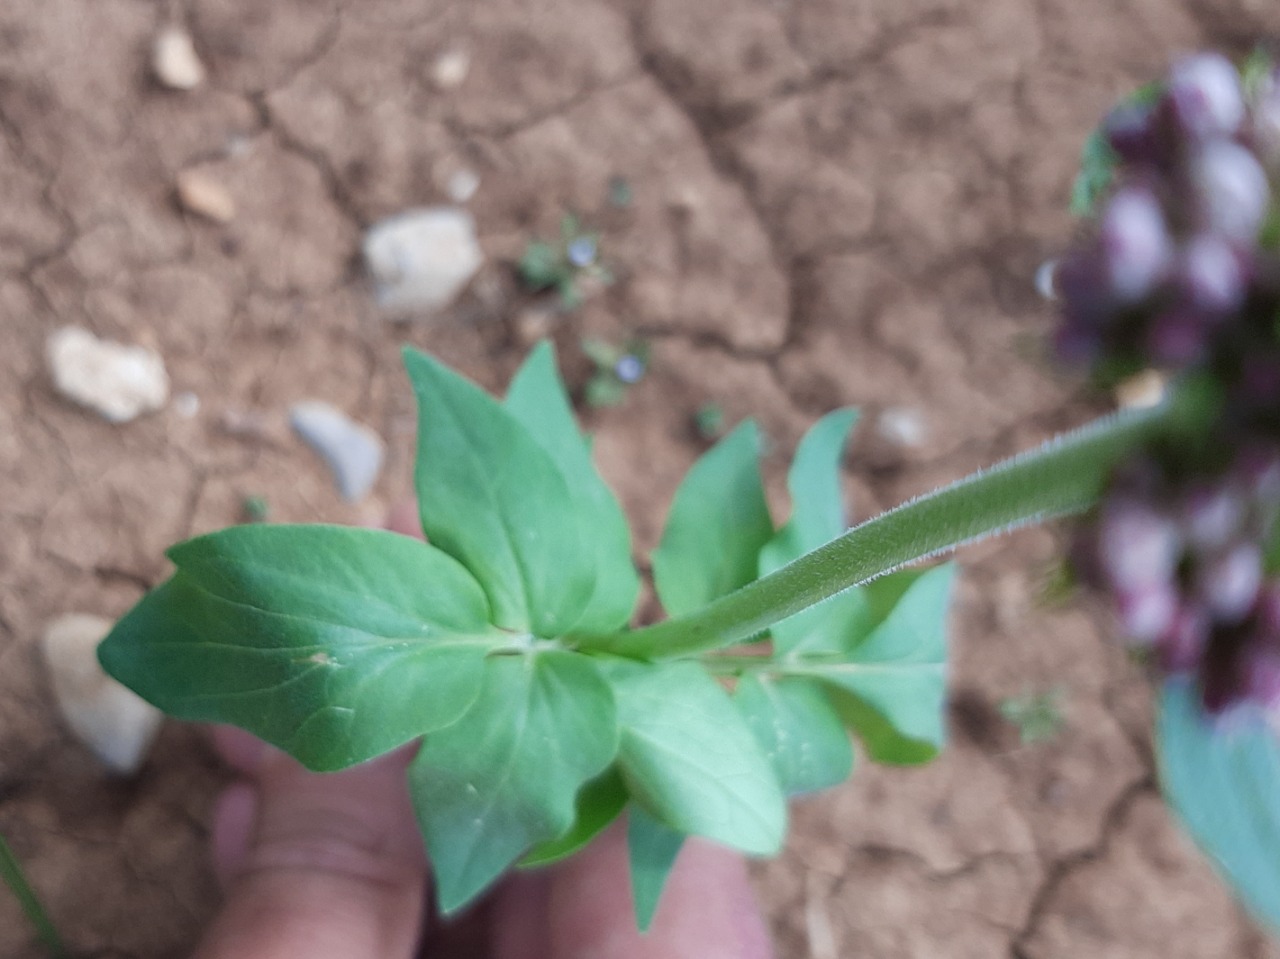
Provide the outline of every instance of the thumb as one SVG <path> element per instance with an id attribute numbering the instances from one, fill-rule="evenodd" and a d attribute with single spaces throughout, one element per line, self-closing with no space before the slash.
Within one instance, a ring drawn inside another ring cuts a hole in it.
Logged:
<path id="1" fill-rule="evenodd" d="M 417 946 L 425 901 L 426 863 L 408 795 L 404 770 L 413 753 L 408 748 L 338 773 L 310 773 L 285 755 L 267 749 L 251 766 L 251 781 L 228 788 L 215 815 L 213 843 L 229 885 L 227 902 L 194 956 L 199 959 L 334 959 L 358 956 L 373 959 L 399 959 L 412 956 Z"/>

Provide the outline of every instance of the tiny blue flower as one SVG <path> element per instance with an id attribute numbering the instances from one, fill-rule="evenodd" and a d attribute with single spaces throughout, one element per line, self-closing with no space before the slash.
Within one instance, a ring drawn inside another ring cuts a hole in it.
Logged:
<path id="1" fill-rule="evenodd" d="M 590 265 L 595 261 L 597 253 L 597 244 L 595 238 L 588 236 L 579 236 L 569 243 L 566 252 L 569 263 L 578 268 L 584 268 Z"/>
<path id="2" fill-rule="evenodd" d="M 645 366 L 641 358 L 628 354 L 621 357 L 614 366 L 614 374 L 621 382 L 629 384 L 637 382 L 643 375 L 645 371 Z"/>

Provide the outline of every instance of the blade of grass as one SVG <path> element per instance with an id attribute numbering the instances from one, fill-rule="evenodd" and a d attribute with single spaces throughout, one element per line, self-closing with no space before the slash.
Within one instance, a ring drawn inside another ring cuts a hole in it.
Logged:
<path id="1" fill-rule="evenodd" d="M 39 938 L 55 959 L 65 959 L 67 954 L 56 929 L 26 877 L 21 865 L 3 835 L 0 835 L 0 877 L 14 894 L 27 918 L 35 928 Z"/>

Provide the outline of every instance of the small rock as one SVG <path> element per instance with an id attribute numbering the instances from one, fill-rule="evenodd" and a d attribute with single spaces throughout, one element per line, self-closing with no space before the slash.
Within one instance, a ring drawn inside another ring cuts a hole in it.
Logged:
<path id="1" fill-rule="evenodd" d="M 1153 407 L 1159 404 L 1164 398 L 1166 386 L 1166 377 L 1156 370 L 1147 369 L 1129 376 L 1114 386 L 1114 395 L 1118 406 L 1122 409 L 1137 409 Z"/>
<path id="2" fill-rule="evenodd" d="M 384 445 L 377 433 L 367 427 L 354 422 L 329 404 L 317 400 L 295 404 L 290 411 L 290 422 L 295 432 L 313 448 L 329 465 L 340 493 L 349 501 L 357 501 L 366 495 L 376 480 L 382 464 Z"/>
<path id="3" fill-rule="evenodd" d="M 103 618 L 85 614 L 66 614 L 50 623 L 43 636 L 42 648 L 57 706 L 72 732 L 112 771 L 125 775 L 134 773 L 141 765 L 163 721 L 161 712 L 105 673 L 96 657 L 97 646 L 110 630 L 113 623 Z"/>
<path id="4" fill-rule="evenodd" d="M 891 407 L 882 411 L 876 419 L 876 431 L 881 438 L 895 446 L 907 448 L 918 448 L 924 445 L 927 440 L 928 431 L 924 420 L 920 413 L 912 409 L 901 407 Z"/>
<path id="5" fill-rule="evenodd" d="M 197 169 L 188 169 L 179 173 L 176 180 L 176 191 L 181 206 L 186 210 L 215 222 L 224 224 L 230 222 L 236 214 L 235 202 L 227 188 L 221 183 L 207 174 Z"/>
<path id="6" fill-rule="evenodd" d="M 442 90 L 450 90 L 455 89 L 463 83 L 469 72 L 471 61 L 470 54 L 463 50 L 455 49 L 444 52 L 437 58 L 432 67 L 432 78 L 437 87 Z"/>
<path id="7" fill-rule="evenodd" d="M 64 396 L 94 410 L 111 422 L 120 423 L 130 421 L 142 413 L 161 408 L 168 399 L 169 383 L 161 357 L 149 349 L 102 340 L 82 328 L 70 326 L 55 331 L 47 341 L 46 356 L 55 387 Z"/>
<path id="8" fill-rule="evenodd" d="M 152 69 L 157 80 L 169 89 L 188 91 L 200 86 L 206 78 L 206 71 L 195 50 L 191 36 L 179 26 L 171 25 L 162 30 L 154 42 L 152 52 Z"/>
<path id="9" fill-rule="evenodd" d="M 392 314 L 408 314 L 420 311 L 434 312 L 450 304 L 477 273 L 483 263 L 483 254 L 476 239 L 474 219 L 467 212 L 453 207 L 438 207 L 409 211 L 381 221 L 368 230 L 362 248 L 368 269 L 375 282 L 375 296 L 382 307 Z"/>
<path id="10" fill-rule="evenodd" d="M 200 398 L 194 393 L 187 390 L 174 396 L 173 401 L 173 410 L 184 419 L 191 419 L 198 415 L 200 408 Z"/>
<path id="11" fill-rule="evenodd" d="M 522 310 L 515 316 L 513 325 L 516 338 L 522 346 L 527 348 L 551 336 L 558 317 L 555 309 L 543 306 L 534 306 Z"/>
<path id="12" fill-rule="evenodd" d="M 1059 262 L 1055 259 L 1049 259 L 1042 263 L 1037 269 L 1034 280 L 1036 289 L 1040 296 L 1046 301 L 1053 302 L 1058 299 L 1056 284 L 1056 275 Z"/>
<path id="13" fill-rule="evenodd" d="M 449 176 L 446 186 L 446 192 L 452 202 L 459 203 L 464 203 L 470 200 L 478 190 L 480 183 L 479 175 L 469 168 L 461 168 Z"/>

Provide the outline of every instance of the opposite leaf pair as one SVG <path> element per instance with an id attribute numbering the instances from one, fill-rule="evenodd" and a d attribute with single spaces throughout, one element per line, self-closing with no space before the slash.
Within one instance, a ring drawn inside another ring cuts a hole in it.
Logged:
<path id="1" fill-rule="evenodd" d="M 237 724 L 289 752 L 312 769 L 339 769 L 423 737 L 408 775 L 444 911 L 460 909 L 513 864 L 540 865 L 573 853 L 628 808 L 634 893 L 642 926 L 651 918 L 661 886 L 685 835 L 701 835 L 753 854 L 775 853 L 786 834 L 785 796 L 839 783 L 853 766 L 845 725 L 858 730 L 873 758 L 903 763 L 927 760 L 940 746 L 948 568 L 894 574 L 776 624 L 768 655 L 707 652 L 676 657 L 627 629 L 639 589 L 625 516 L 594 468 L 547 347 L 543 345 L 524 364 L 503 404 L 428 357 L 407 350 L 406 364 L 421 406 L 416 483 L 427 544 L 385 532 L 324 526 L 243 526 L 191 540 L 169 551 L 178 571 L 126 616 L 101 648 L 107 670 L 163 709 L 181 718 Z M 674 622 L 844 532 L 837 466 L 854 413 L 843 410 L 824 419 L 805 439 L 790 473 L 794 515 L 775 533 L 758 473 L 759 434 L 747 423 L 709 452 L 682 483 L 654 561 L 655 589 Z"/>

